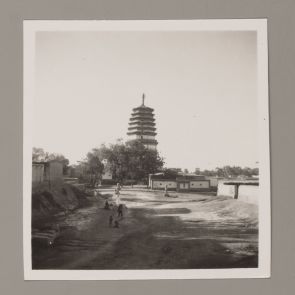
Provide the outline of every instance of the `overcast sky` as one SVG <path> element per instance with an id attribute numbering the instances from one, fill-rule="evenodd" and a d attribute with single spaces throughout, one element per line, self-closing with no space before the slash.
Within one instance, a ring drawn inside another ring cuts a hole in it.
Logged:
<path id="1" fill-rule="evenodd" d="M 197 167 L 203 169 L 226 165 L 235 165 L 256 167 L 258 159 L 257 63 L 256 32 L 37 32 L 36 37 L 36 90 L 34 100 L 34 122 L 33 143 L 34 147 L 41 147 L 50 152 L 62 153 L 73 163 L 84 158 L 87 152 L 103 143 L 114 143 L 117 138 L 125 139 L 132 108 L 140 106 L 142 93 L 146 93 L 146 105 L 155 109 L 158 149 L 165 160 L 167 167 L 188 168 L 191 172 Z"/>

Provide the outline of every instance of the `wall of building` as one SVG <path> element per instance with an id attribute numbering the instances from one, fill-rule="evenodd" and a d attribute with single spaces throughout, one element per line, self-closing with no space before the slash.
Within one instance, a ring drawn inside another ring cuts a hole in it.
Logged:
<path id="1" fill-rule="evenodd" d="M 132 134 L 134 135 L 128 135 L 128 140 L 134 140 L 138 139 L 136 134 Z"/>
<path id="2" fill-rule="evenodd" d="M 151 180 L 151 188 L 154 189 L 165 189 L 166 184 L 169 191 L 169 189 L 173 189 L 175 190 L 177 186 L 177 185 L 176 181 L 166 180 Z"/>
<path id="3" fill-rule="evenodd" d="M 47 166 L 45 166 L 45 175 L 44 179 L 51 182 L 60 181 L 62 181 L 63 177 L 63 165 L 61 162 L 53 161 L 54 162 L 49 162 Z"/>
<path id="4" fill-rule="evenodd" d="M 156 150 L 156 145 L 150 145 L 144 144 L 145 147 L 151 150 Z"/>
<path id="5" fill-rule="evenodd" d="M 150 179 L 149 184 L 149 186 L 153 189 L 164 189 L 167 184 L 168 189 L 174 190 L 185 191 L 208 191 L 210 188 L 210 181 L 208 180 L 200 180 L 184 181 L 180 181 L 165 179 Z M 182 184 L 186 183 L 185 184 L 185 185 Z"/>
<path id="6" fill-rule="evenodd" d="M 210 187 L 210 181 L 190 181 L 190 189 L 209 189 Z"/>
<path id="7" fill-rule="evenodd" d="M 112 173 L 109 171 L 105 171 L 102 176 L 102 179 L 105 180 L 111 180 L 112 178 Z"/>
<path id="8" fill-rule="evenodd" d="M 146 139 L 155 139 L 155 136 L 153 135 L 142 135 L 142 138 L 141 135 L 132 134 L 134 135 L 129 135 L 129 140 L 133 140 Z"/>
<path id="9" fill-rule="evenodd" d="M 153 135 L 143 135 L 142 139 L 143 138 L 144 139 L 150 139 L 154 140 L 155 138 L 155 136 Z M 142 138 L 140 137 L 139 135 L 139 138 Z"/>
<path id="10" fill-rule="evenodd" d="M 218 185 L 218 180 L 220 180 L 216 177 L 214 177 L 206 176 L 206 179 L 210 181 L 210 186 L 213 187 L 217 187 Z"/>
<path id="11" fill-rule="evenodd" d="M 32 167 L 32 183 L 34 184 L 38 184 L 43 182 L 44 180 L 44 165 L 42 164 L 33 164 Z"/>
<path id="12" fill-rule="evenodd" d="M 32 166 L 32 182 L 33 186 L 46 182 L 47 183 L 62 182 L 63 180 L 63 165 L 61 162 L 53 161 L 54 162 L 38 163 L 33 163 Z"/>
<path id="13" fill-rule="evenodd" d="M 241 184 L 240 186 L 239 184 L 238 195 L 238 200 L 254 204 L 258 204 L 259 200 L 259 186 L 257 185 L 245 185 Z M 223 181 L 219 181 L 218 186 L 217 196 L 226 196 L 234 198 L 235 192 L 235 185 L 225 185 Z"/>
<path id="14" fill-rule="evenodd" d="M 197 191 L 195 192 L 209 191 L 210 189 L 210 181 L 208 180 L 193 180 L 189 181 L 179 180 L 178 183 L 178 190 L 181 191 Z"/>
<path id="15" fill-rule="evenodd" d="M 235 186 L 233 185 L 225 185 L 224 182 L 220 181 L 218 184 L 217 196 L 226 196 L 233 197 L 234 199 L 235 190 Z"/>

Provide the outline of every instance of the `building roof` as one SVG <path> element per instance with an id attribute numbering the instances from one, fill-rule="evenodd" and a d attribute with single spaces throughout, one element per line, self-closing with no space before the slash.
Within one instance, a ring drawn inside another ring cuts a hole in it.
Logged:
<path id="1" fill-rule="evenodd" d="M 135 126 L 150 127 L 154 127 L 155 125 L 155 123 L 151 121 L 144 121 L 139 119 L 135 121 L 130 121 L 129 124 L 130 127 L 134 127 L 135 124 Z"/>
<path id="2" fill-rule="evenodd" d="M 152 174 L 150 175 L 151 179 L 155 180 L 159 180 L 182 181 L 187 181 L 185 182 L 194 181 L 210 181 L 206 179 L 205 178 L 203 175 L 198 175 L 192 176 L 194 175 L 179 176 L 171 177 L 171 175 L 167 175 L 167 176 L 163 173 L 155 173 L 157 174 Z"/>
<path id="3" fill-rule="evenodd" d="M 206 180 L 205 176 L 201 175 L 190 175 L 186 174 L 188 175 L 179 175 L 175 178 L 180 181 L 183 180 L 183 181 L 188 180 Z"/>
<path id="4" fill-rule="evenodd" d="M 156 133 L 152 131 L 147 130 L 143 130 L 137 129 L 139 130 L 134 130 L 127 133 L 127 135 L 149 135 L 154 136 L 158 133 Z"/>
<path id="5" fill-rule="evenodd" d="M 51 163 L 62 163 L 60 164 L 64 163 L 60 160 L 54 159 L 53 160 L 45 161 L 33 161 L 32 164 L 35 165 L 47 165 Z"/>
<path id="6" fill-rule="evenodd" d="M 259 186 L 259 181 L 249 181 L 233 180 L 227 181 L 229 180 L 223 182 L 224 185 L 250 185 Z"/>
<path id="7" fill-rule="evenodd" d="M 156 120 L 151 116 L 144 116 L 140 114 L 136 115 L 133 115 L 132 113 L 132 118 L 131 116 L 130 121 L 138 121 L 146 122 L 148 121 L 153 122 Z"/>
<path id="8" fill-rule="evenodd" d="M 156 128 L 151 126 L 145 126 L 139 125 L 141 126 L 134 125 L 136 126 L 132 125 L 127 129 L 131 132 L 134 131 L 135 129 L 135 131 L 139 129 L 141 130 L 141 128 L 145 128 L 143 129 L 151 131 L 156 131 Z"/>

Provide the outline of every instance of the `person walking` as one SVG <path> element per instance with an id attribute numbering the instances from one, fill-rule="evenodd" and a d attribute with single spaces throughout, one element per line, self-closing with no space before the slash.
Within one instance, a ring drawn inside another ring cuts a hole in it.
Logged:
<path id="1" fill-rule="evenodd" d="M 115 191 L 115 202 L 118 207 L 120 203 L 120 189 L 117 187 Z"/>
<path id="2" fill-rule="evenodd" d="M 120 194 L 120 192 L 121 188 L 120 183 L 117 183 L 116 190 L 115 188 L 115 193 L 118 197 Z"/>
<path id="3" fill-rule="evenodd" d="M 118 210 L 118 217 L 122 217 L 123 219 L 123 205 L 121 204 L 119 204 L 118 208 L 117 212 Z"/>
<path id="4" fill-rule="evenodd" d="M 164 198 L 165 197 L 169 197 L 168 189 L 168 185 L 166 183 L 165 188 Z"/>

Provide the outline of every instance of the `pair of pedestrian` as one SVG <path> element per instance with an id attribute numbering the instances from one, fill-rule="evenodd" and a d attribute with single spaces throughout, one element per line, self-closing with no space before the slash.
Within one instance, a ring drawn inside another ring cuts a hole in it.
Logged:
<path id="1" fill-rule="evenodd" d="M 113 220 L 114 222 L 114 226 L 115 228 L 119 228 L 119 221 L 117 220 L 114 221 L 114 217 L 112 213 L 109 217 L 109 227 L 112 227 L 113 225 Z M 118 208 L 117 209 L 117 217 L 119 218 L 123 218 L 123 204 L 119 204 Z"/>

